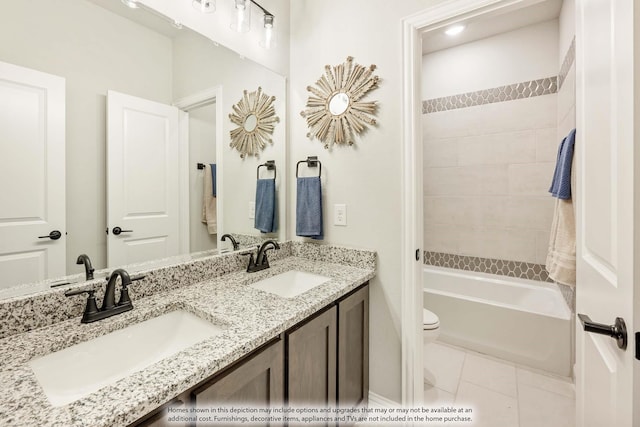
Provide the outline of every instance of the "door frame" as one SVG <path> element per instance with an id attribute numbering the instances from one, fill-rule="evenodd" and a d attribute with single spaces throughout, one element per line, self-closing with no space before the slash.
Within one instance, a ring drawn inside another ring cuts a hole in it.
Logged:
<path id="1" fill-rule="evenodd" d="M 189 165 L 189 111 L 214 102 L 216 103 L 216 179 L 216 197 L 217 235 L 218 247 L 221 243 L 220 238 L 224 233 L 223 186 L 224 176 L 223 172 L 224 166 L 222 162 L 223 154 L 222 142 L 223 138 L 223 107 L 222 103 L 223 95 L 223 85 L 217 85 L 180 99 L 172 104 L 180 110 L 179 119 L 179 171 L 180 181 L 179 185 L 180 209 L 179 215 L 180 221 L 180 245 L 182 253 L 190 253 L 189 220 L 189 167 L 194 165 Z"/>
<path id="2" fill-rule="evenodd" d="M 466 20 L 486 14 L 503 12 L 507 9 L 517 9 L 538 3 L 542 0 L 454 0 L 425 9 L 402 20 L 402 55 L 403 61 L 402 132 L 401 223 L 401 273 L 402 293 L 401 297 L 402 377 L 402 406 L 412 407 L 422 404 L 423 392 L 422 370 L 423 366 L 422 327 L 423 292 L 422 276 L 423 242 L 423 152 L 421 119 L 422 113 L 421 87 L 422 49 L 421 33 L 437 30 L 463 20 Z M 418 248 L 420 257 L 417 263 L 415 255 Z"/>

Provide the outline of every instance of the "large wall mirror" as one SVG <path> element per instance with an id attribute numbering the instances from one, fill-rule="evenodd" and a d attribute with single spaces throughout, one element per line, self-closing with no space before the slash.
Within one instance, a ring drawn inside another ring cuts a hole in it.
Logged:
<path id="1" fill-rule="evenodd" d="M 0 171 L 4 194 L 0 207 L 0 298 L 16 295 L 22 284 L 84 272 L 82 265 L 75 264 L 79 253 L 89 255 L 96 270 L 165 258 L 169 256 L 230 248 L 229 243 L 219 241 L 224 233 L 265 236 L 255 229 L 251 211 L 256 189 L 256 168 L 268 160 L 274 160 L 277 169 L 277 230 L 266 237 L 285 240 L 286 79 L 191 30 L 184 28 L 145 8 L 131 9 L 116 0 L 0 1 L 0 155 L 5 165 Z M 228 115 L 245 91 L 259 87 L 275 99 L 273 106 L 280 121 L 274 125 L 273 144 L 267 144 L 258 157 L 248 156 L 243 159 L 229 146 L 232 124 Z M 205 174 L 211 174 L 211 163 L 215 166 L 210 185 L 215 181 L 216 198 L 207 200 Z M 259 174 L 272 176 L 272 172 L 261 167 Z M 23 285 L 24 293 L 32 292 L 31 287 Z"/>

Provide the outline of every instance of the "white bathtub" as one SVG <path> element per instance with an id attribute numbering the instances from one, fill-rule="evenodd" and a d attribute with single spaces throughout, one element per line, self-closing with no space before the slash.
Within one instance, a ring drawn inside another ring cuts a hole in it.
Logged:
<path id="1" fill-rule="evenodd" d="M 439 267 L 425 266 L 423 274 L 424 298 L 424 307 L 437 314 L 440 320 L 440 340 L 455 345 L 563 376 L 571 376 L 571 312 L 558 288 L 552 284 L 502 276 Z"/>

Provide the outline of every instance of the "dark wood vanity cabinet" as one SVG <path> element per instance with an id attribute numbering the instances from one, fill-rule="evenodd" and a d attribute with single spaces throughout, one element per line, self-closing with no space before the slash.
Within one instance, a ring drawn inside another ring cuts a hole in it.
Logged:
<path id="1" fill-rule="evenodd" d="M 157 427 L 167 425 L 176 426 L 181 424 L 167 424 L 165 409 L 169 406 L 183 405 L 213 408 L 219 405 L 246 403 L 261 407 L 281 407 L 287 403 L 292 406 L 337 407 L 343 408 L 366 405 L 368 401 L 369 371 L 369 297 L 368 282 L 361 287 L 295 326 L 224 370 L 181 394 L 168 404 L 145 416 L 132 425 Z"/>
<path id="2" fill-rule="evenodd" d="M 291 406 L 336 407 L 344 408 L 368 405 L 369 371 L 369 299 L 368 286 L 366 285 L 340 300 L 333 306 L 292 329 L 286 333 L 287 360 L 287 395 L 286 399 Z M 351 425 L 355 423 L 341 423 L 340 425 Z"/>
<path id="3" fill-rule="evenodd" d="M 338 303 L 338 338 L 337 359 L 338 363 L 337 376 L 337 396 L 339 407 L 367 406 L 368 402 L 369 376 L 369 286 L 364 286 Z"/>
<path id="4" fill-rule="evenodd" d="M 188 421 L 183 423 L 169 422 L 168 407 L 179 408 L 215 408 L 222 405 L 242 404 L 244 402 L 252 402 L 255 406 L 281 408 L 284 401 L 284 340 L 277 338 L 195 387 L 183 393 L 169 403 L 159 408 L 129 426 L 139 427 L 192 427 L 200 424 L 196 421 Z M 283 425 L 273 423 L 268 426 L 277 427 Z M 201 425 L 212 425 L 204 420 Z"/>
<path id="5" fill-rule="evenodd" d="M 334 306 L 294 329 L 286 333 L 288 366 L 287 375 L 287 401 L 293 406 L 312 406 L 335 407 L 336 402 L 337 364 L 337 308 Z"/>
<path id="6" fill-rule="evenodd" d="M 170 407 L 179 409 L 187 407 L 185 402 L 189 402 L 189 393 L 184 393 L 167 404 L 147 415 L 130 426 L 139 427 L 190 427 L 190 423 L 186 422 L 181 423 L 179 422 L 168 422 L 166 410 Z"/>
<path id="7" fill-rule="evenodd" d="M 221 405 L 236 405 L 249 402 L 258 407 L 267 408 L 282 408 L 284 400 L 284 342 L 279 338 L 275 343 L 253 353 L 251 357 L 218 375 L 213 378 L 208 382 L 192 391 L 192 405 L 199 408 L 214 408 Z M 282 425 L 273 423 L 269 426 Z"/>

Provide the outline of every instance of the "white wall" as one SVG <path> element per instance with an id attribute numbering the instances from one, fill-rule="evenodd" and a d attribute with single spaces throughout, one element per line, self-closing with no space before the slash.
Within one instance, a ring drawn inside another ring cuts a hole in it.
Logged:
<path id="1" fill-rule="evenodd" d="M 176 100 L 221 84 L 223 93 L 221 100 L 224 116 L 219 124 L 223 131 L 223 140 L 215 142 L 222 144 L 223 156 L 218 162 L 218 173 L 223 174 L 224 190 L 221 194 L 224 219 L 222 233 L 261 234 L 254 227 L 254 220 L 249 218 L 249 202 L 255 201 L 256 178 L 256 166 L 268 160 L 275 160 L 278 173 L 276 183 L 279 229 L 273 236 L 283 241 L 286 237 L 286 128 L 287 124 L 286 105 L 286 78 L 221 46 L 216 47 L 207 39 L 191 32 L 185 32 L 174 40 L 174 96 Z M 281 120 L 275 127 L 272 145 L 267 145 L 258 158 L 252 157 L 241 159 L 238 151 L 229 147 L 230 139 L 230 130 L 236 126 L 227 118 L 233 105 L 242 99 L 243 90 L 255 91 L 262 86 L 264 93 L 277 97 L 274 103 L 276 114 Z"/>
<path id="2" fill-rule="evenodd" d="M 395 401 L 401 401 L 401 354 L 400 311 L 401 307 L 400 212 L 401 196 L 402 50 L 401 19 L 438 2 L 434 0 L 405 0 L 398 2 L 383 0 L 296 0 L 291 2 L 291 77 L 289 166 L 293 178 L 296 162 L 310 155 L 317 155 L 322 162 L 326 242 L 375 249 L 378 253 L 378 275 L 371 281 L 370 300 L 370 390 Z M 323 73 L 325 64 L 335 65 L 343 62 L 348 56 L 353 56 L 356 62 L 364 65 L 377 64 L 376 74 L 382 78 L 380 87 L 363 99 L 379 101 L 378 126 L 370 130 L 351 147 L 336 147 L 331 151 L 324 150 L 322 143 L 308 141 L 306 123 L 299 113 L 304 109 L 308 93 L 305 88 L 315 82 Z M 332 226 L 332 205 L 345 202 L 348 209 L 348 225 L 344 227 Z M 289 190 L 290 235 L 295 237 L 295 185 L 292 180 Z"/>
<path id="3" fill-rule="evenodd" d="M 556 136 L 556 94 L 540 96 L 438 112 L 423 115 L 424 165 L 424 250 L 460 255 L 544 264 L 546 256 L 553 211 L 553 200 L 547 192 L 555 165 L 557 141 Z M 423 90 L 430 98 L 488 89 L 557 75 L 558 20 L 551 20 L 423 56 Z"/>
<path id="4" fill-rule="evenodd" d="M 230 25 L 233 9 L 233 2 L 229 0 L 218 0 L 216 13 L 204 14 L 194 9 L 191 5 L 191 0 L 141 0 L 142 3 L 181 23 L 214 41 L 233 50 L 246 57 L 253 60 L 282 75 L 287 75 L 289 71 L 289 0 L 261 0 L 259 3 L 275 16 L 274 29 L 277 41 L 276 46 L 268 50 L 262 48 L 258 45 L 262 27 L 262 15 L 256 7 L 252 7 L 251 31 L 243 34 L 237 33 L 230 29 Z"/>
<path id="5" fill-rule="evenodd" d="M 434 52 L 423 56 L 423 83 L 422 90 L 423 100 L 447 96 L 557 75 L 558 27 L 558 20 L 551 20 L 455 47 Z"/>
<path id="6" fill-rule="evenodd" d="M 106 267 L 106 224 L 105 142 L 106 92 L 113 90 L 165 103 L 171 103 L 171 40 L 121 17 L 83 0 L 60 0 L 55 2 L 41 1 L 36 3 L 32 1 L 0 1 L 0 60 L 64 77 L 66 81 L 66 153 L 67 269 L 69 273 L 81 272 L 82 268 L 74 263 L 80 253 L 88 253 L 97 269 Z"/>

